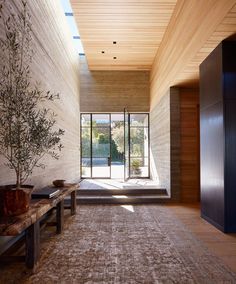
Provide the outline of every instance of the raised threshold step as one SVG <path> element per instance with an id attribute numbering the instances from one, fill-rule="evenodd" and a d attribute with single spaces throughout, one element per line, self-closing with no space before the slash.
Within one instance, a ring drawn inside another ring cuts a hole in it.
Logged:
<path id="1" fill-rule="evenodd" d="M 169 198 L 168 194 L 166 189 L 156 188 L 154 189 L 93 189 L 79 189 L 77 193 L 77 203 L 80 204 L 135 204 L 152 203 L 156 203 L 160 202 Z"/>
<path id="2" fill-rule="evenodd" d="M 157 195 L 155 194 L 162 195 L 167 195 L 167 193 L 166 189 L 157 188 L 153 189 L 132 189 L 128 188 L 130 189 L 80 189 L 77 191 L 77 195 L 80 196 L 85 196 L 83 195 L 90 196 L 101 196 L 120 195 Z"/>
<path id="3" fill-rule="evenodd" d="M 135 204 L 154 203 L 161 202 L 168 199 L 169 197 L 166 189 L 162 188 L 148 188 L 143 187 L 141 188 L 132 188 L 124 189 L 120 188 L 114 189 L 115 188 L 109 189 L 79 189 L 77 192 L 77 203 L 80 204 Z"/>
<path id="4" fill-rule="evenodd" d="M 164 201 L 169 198 L 167 195 L 142 195 L 130 196 L 114 195 L 112 196 L 82 196 L 78 198 L 77 199 L 77 203 L 80 204 L 133 204 L 160 203 Z"/>

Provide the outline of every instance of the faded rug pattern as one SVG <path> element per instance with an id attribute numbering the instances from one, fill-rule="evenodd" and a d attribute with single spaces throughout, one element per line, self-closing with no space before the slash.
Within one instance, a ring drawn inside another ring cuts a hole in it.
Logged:
<path id="1" fill-rule="evenodd" d="M 77 208 L 77 215 L 71 218 L 66 227 L 65 231 L 60 235 L 54 236 L 43 242 L 40 262 L 34 274 L 30 276 L 27 271 L 21 271 L 25 267 L 21 264 L 21 269 L 18 275 L 9 275 L 10 268 L 6 267 L 5 276 L 12 279 L 2 279 L 6 283 L 69 283 L 83 284 L 104 283 L 127 284 L 146 283 L 179 283 L 183 284 L 196 283 L 206 284 L 225 283 L 236 283 L 236 275 L 226 267 L 203 246 L 173 214 L 168 208 L 162 205 L 135 205 L 128 210 L 122 206 L 103 205 L 87 206 L 83 205 Z"/>

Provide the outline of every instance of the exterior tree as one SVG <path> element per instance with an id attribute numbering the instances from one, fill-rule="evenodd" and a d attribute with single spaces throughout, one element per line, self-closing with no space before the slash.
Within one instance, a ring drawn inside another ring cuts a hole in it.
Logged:
<path id="1" fill-rule="evenodd" d="M 119 153 L 123 153 L 124 151 L 124 127 L 121 125 L 117 125 L 119 126 L 113 127 L 112 132 L 112 138 L 114 141 L 116 145 L 117 149 L 117 150 Z"/>
<path id="2" fill-rule="evenodd" d="M 138 126 L 130 129 L 130 135 L 131 137 L 130 142 L 131 146 L 132 156 L 142 156 L 144 151 L 143 147 L 144 139 L 144 134 L 143 129 L 138 127 L 139 125 L 137 122 L 135 126 Z M 114 141 L 117 147 L 117 149 L 119 153 L 123 153 L 124 151 L 124 129 L 123 125 L 118 125 L 112 129 L 112 138 Z"/>
<path id="3" fill-rule="evenodd" d="M 50 109 L 41 106 L 46 102 L 59 98 L 58 94 L 54 95 L 49 91 L 43 92 L 38 85 L 32 84 L 30 68 L 33 54 L 30 16 L 27 9 L 27 1 L 21 0 L 22 10 L 18 15 L 14 15 L 11 11 L 8 1 L 3 1 L 0 7 L 0 19 L 4 27 L 5 32 L 4 37 L 0 41 L 1 54 L 0 81 L 0 154 L 6 158 L 8 167 L 16 172 L 16 187 L 19 188 L 27 179 L 32 173 L 35 167 L 46 167 L 40 161 L 46 154 L 58 160 L 59 156 L 57 150 L 61 150 L 62 146 L 60 142 L 61 137 L 65 132 L 61 129 L 55 129 L 56 115 Z M 6 10 L 10 11 L 9 16 L 6 18 Z"/>

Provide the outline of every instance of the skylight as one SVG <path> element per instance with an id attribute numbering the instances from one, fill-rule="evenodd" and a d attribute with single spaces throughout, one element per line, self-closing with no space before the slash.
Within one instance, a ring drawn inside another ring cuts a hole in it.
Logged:
<path id="1" fill-rule="evenodd" d="M 69 27 L 71 31 L 73 42 L 76 49 L 80 55 L 84 55 L 84 51 L 77 26 L 74 18 L 72 9 L 70 4 L 70 0 L 61 0 L 61 3 L 67 20 Z"/>

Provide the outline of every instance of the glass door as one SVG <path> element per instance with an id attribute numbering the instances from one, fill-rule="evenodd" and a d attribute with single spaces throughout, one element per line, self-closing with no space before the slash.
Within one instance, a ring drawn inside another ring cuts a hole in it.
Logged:
<path id="1" fill-rule="evenodd" d="M 130 149 L 129 144 L 130 137 L 129 124 L 129 114 L 127 110 L 125 108 L 124 110 L 124 180 L 128 180 L 130 176 L 130 166 L 129 168 L 130 162 Z"/>
<path id="2" fill-rule="evenodd" d="M 110 178 L 111 174 L 111 142 L 111 131 L 110 114 L 81 114 L 81 178 Z"/>
<path id="3" fill-rule="evenodd" d="M 117 178 L 126 180 L 130 178 L 149 178 L 150 174 L 149 141 L 149 115 L 146 113 L 129 113 L 125 108 L 124 113 L 102 114 L 89 113 L 85 114 L 81 114 L 81 178 Z"/>
<path id="4" fill-rule="evenodd" d="M 111 178 L 116 179 L 123 179 L 124 177 L 124 117 L 123 113 L 112 113 L 111 116 Z"/>
<path id="5" fill-rule="evenodd" d="M 92 178 L 110 178 L 111 164 L 110 145 L 111 137 L 111 131 L 110 114 L 92 114 Z"/>
<path id="6" fill-rule="evenodd" d="M 149 163 L 150 165 L 149 158 L 149 115 L 142 113 L 129 113 L 129 137 L 130 147 L 129 152 L 130 178 L 149 178 L 150 175 L 149 170 Z"/>
<path id="7" fill-rule="evenodd" d="M 81 114 L 81 127 L 80 131 L 81 153 L 81 177 L 84 178 L 91 178 L 91 173 L 92 157 L 91 152 L 92 154 L 91 148 L 92 144 L 90 143 L 92 142 L 91 135 L 91 119 L 92 115 L 90 114 Z"/>

